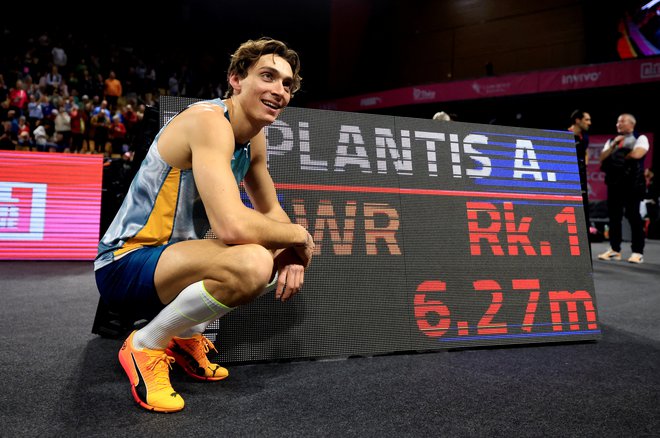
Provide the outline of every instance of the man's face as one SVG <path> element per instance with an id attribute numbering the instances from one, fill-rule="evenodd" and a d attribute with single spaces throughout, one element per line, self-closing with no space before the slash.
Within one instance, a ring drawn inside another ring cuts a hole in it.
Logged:
<path id="1" fill-rule="evenodd" d="M 254 65 L 249 68 L 247 76 L 243 79 L 233 76 L 238 86 L 234 86 L 236 98 L 240 100 L 243 107 L 250 116 L 268 123 L 274 122 L 281 112 L 288 104 L 291 98 L 291 88 L 293 84 L 293 74 L 290 64 L 280 56 L 268 54 L 262 56 Z"/>
<path id="2" fill-rule="evenodd" d="M 634 125 L 630 117 L 626 115 L 622 115 L 618 117 L 616 125 L 617 131 L 620 134 L 624 134 L 624 135 L 632 133 L 634 129 Z"/>
<path id="3" fill-rule="evenodd" d="M 582 119 L 577 119 L 577 124 L 580 129 L 583 133 L 588 131 L 591 124 L 591 117 L 589 113 L 584 113 L 584 115 Z"/>

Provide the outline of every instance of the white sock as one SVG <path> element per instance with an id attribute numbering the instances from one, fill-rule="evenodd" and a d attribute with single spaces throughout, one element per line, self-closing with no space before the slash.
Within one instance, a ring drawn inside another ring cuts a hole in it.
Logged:
<path id="1" fill-rule="evenodd" d="M 186 329 L 180 333 L 176 335 L 176 337 L 185 338 L 190 338 L 197 334 L 203 334 L 208 326 L 218 318 L 215 318 L 210 320 L 196 325 L 192 327 Z"/>
<path id="2" fill-rule="evenodd" d="M 172 338 L 186 332 L 190 328 L 212 321 L 228 313 L 233 309 L 219 302 L 204 288 L 203 281 L 199 281 L 187 287 L 151 321 L 144 327 L 136 332 L 133 338 L 134 347 L 138 349 L 146 348 L 157 350 L 164 350 Z"/>
<path id="3" fill-rule="evenodd" d="M 213 322 L 217 320 L 220 317 L 217 317 L 201 323 L 188 328 L 174 336 L 182 338 L 190 338 L 197 334 L 203 334 L 208 326 Z M 278 274 L 276 271 L 274 277 L 271 281 L 264 289 L 260 294 L 259 297 L 265 294 L 274 290 L 278 279 Z"/>

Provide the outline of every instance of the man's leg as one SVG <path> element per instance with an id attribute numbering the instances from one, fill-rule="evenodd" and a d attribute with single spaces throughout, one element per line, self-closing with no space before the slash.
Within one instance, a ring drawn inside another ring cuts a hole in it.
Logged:
<path id="1" fill-rule="evenodd" d="M 608 197 L 607 201 L 609 222 L 609 236 L 610 246 L 614 251 L 619 252 L 621 251 L 622 232 L 622 227 L 623 211 L 624 207 L 623 200 L 621 193 L 616 187 L 612 188 L 608 187 Z"/>
<path id="2" fill-rule="evenodd" d="M 220 318 L 218 317 L 193 326 L 189 328 L 178 334 L 179 337 L 184 338 L 189 338 L 195 336 L 195 335 L 204 333 L 209 325 L 213 322 Z M 265 294 L 273 290 L 277 283 L 278 277 L 277 272 L 274 272 L 271 280 L 268 284 L 259 295 L 260 296 Z"/>
<path id="3" fill-rule="evenodd" d="M 207 327 L 227 312 L 223 312 L 214 318 L 191 327 L 173 337 L 165 351 L 170 356 L 174 357 L 177 364 L 190 376 L 198 380 L 207 381 L 216 381 L 224 379 L 229 375 L 229 371 L 225 368 L 215 363 L 210 362 L 207 355 L 211 349 L 217 351 L 212 341 L 203 335 Z M 260 296 L 268 292 L 273 290 L 277 282 L 277 273 L 275 273 L 273 279 L 259 295 Z"/>
<path id="4" fill-rule="evenodd" d="M 180 294 L 143 328 L 137 331 L 134 337 L 134 346 L 139 349 L 146 348 L 156 350 L 164 350 L 168 345 L 171 339 L 191 328 L 216 319 L 230 312 L 233 308 L 225 305 L 214 298 L 204 287 L 204 282 L 201 280 L 183 289 Z"/>
<path id="5" fill-rule="evenodd" d="M 178 242 L 165 249 L 158 262 L 154 278 L 156 290 L 162 302 L 168 304 L 187 286 L 200 280 L 204 280 L 204 285 L 209 294 L 226 306 L 231 307 L 249 303 L 258 296 L 271 279 L 273 268 L 273 254 L 264 247 L 254 244 L 227 246 L 216 239 L 204 239 Z"/>
<path id="6" fill-rule="evenodd" d="M 631 228 L 631 248 L 633 253 L 643 254 L 645 242 L 644 227 L 644 223 L 640 214 L 640 209 L 641 197 L 631 194 L 627 199 L 626 197 L 625 214 Z"/>
<path id="7" fill-rule="evenodd" d="M 168 368 L 160 365 L 158 382 L 162 385 L 151 384 L 157 390 L 141 389 L 136 375 L 147 374 L 147 370 L 142 370 L 157 359 L 144 358 L 142 364 L 131 363 L 130 357 L 148 353 L 150 358 L 178 356 L 185 359 L 195 358 L 197 364 L 191 367 L 188 359 L 181 364 L 185 369 L 203 380 L 218 380 L 227 376 L 226 370 L 208 362 L 206 355 L 210 342 L 200 335 L 196 335 L 188 342 L 177 342 L 180 349 L 171 344 L 172 339 L 181 334 L 186 334 L 193 327 L 199 327 L 226 314 L 236 306 L 248 303 L 259 296 L 271 277 L 273 266 L 272 252 L 258 245 L 240 245 L 229 247 L 214 239 L 179 242 L 164 249 L 155 270 L 154 281 L 156 290 L 162 302 L 169 304 L 143 328 L 131 334 L 120 351 L 120 360 L 133 384 L 132 391 L 137 402 L 145 408 L 163 411 L 181 410 L 184 403 L 175 403 L 178 395 L 170 388 Z M 169 390 L 172 399 L 163 397 Z"/>

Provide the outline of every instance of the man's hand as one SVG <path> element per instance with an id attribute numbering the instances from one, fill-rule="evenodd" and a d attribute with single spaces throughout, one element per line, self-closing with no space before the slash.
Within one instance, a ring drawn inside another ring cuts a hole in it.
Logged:
<path id="1" fill-rule="evenodd" d="M 275 292 L 276 299 L 280 299 L 286 301 L 301 290 L 304 282 L 304 274 L 305 268 L 296 250 L 292 248 L 287 248 L 275 257 L 275 262 L 278 272 L 278 279 Z"/>
<path id="2" fill-rule="evenodd" d="M 612 148 L 619 148 L 623 147 L 624 139 L 625 137 L 622 135 L 617 135 L 612 141 Z"/>
<path id="3" fill-rule="evenodd" d="M 305 243 L 302 245 L 294 247 L 295 251 L 300 259 L 299 263 L 301 263 L 305 268 L 309 267 L 315 246 L 312 236 L 307 232 L 307 237 Z"/>

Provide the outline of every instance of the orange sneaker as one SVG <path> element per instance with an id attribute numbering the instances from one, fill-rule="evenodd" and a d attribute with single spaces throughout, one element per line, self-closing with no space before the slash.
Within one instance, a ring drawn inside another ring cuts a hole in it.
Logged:
<path id="1" fill-rule="evenodd" d="M 227 377 L 229 373 L 227 369 L 209 361 L 206 354 L 212 349 L 218 352 L 213 343 L 201 334 L 196 334 L 190 338 L 184 338 L 174 337 L 170 342 L 166 350 L 167 354 L 175 358 L 176 364 L 180 365 L 187 374 L 196 379 L 206 381 L 216 381 L 221 380 Z"/>
<path id="2" fill-rule="evenodd" d="M 136 331 L 133 331 L 123 344 L 118 354 L 119 360 L 131 383 L 131 391 L 134 399 L 140 406 L 148 410 L 167 413 L 181 411 L 184 407 L 184 399 L 170 386 L 169 371 L 174 358 L 167 355 L 164 350 L 136 349 L 133 345 L 133 337 Z"/>

